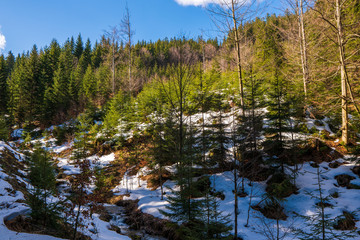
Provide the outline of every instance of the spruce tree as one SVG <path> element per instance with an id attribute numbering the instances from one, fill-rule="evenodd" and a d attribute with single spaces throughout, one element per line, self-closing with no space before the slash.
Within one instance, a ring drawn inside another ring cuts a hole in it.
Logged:
<path id="1" fill-rule="evenodd" d="M 76 41 L 74 48 L 74 55 L 79 61 L 84 49 L 83 43 L 82 39 L 81 34 L 79 34 Z"/>
<path id="2" fill-rule="evenodd" d="M 210 140 L 209 152 L 210 152 L 209 158 L 209 162 L 211 166 L 217 165 L 224 170 L 228 168 L 227 160 L 229 156 L 229 150 L 227 146 L 231 141 L 229 135 L 230 133 L 225 129 L 229 127 L 229 124 L 225 123 L 225 115 L 224 111 L 226 107 L 226 105 L 222 99 L 223 96 L 220 94 L 215 94 L 212 100 L 212 108 L 213 112 L 211 118 L 211 123 L 208 127 L 210 128 L 210 136 L 209 140 Z"/>
<path id="3" fill-rule="evenodd" d="M 9 76 L 14 67 L 15 63 L 15 57 L 11 51 L 10 50 L 6 58 L 6 60 L 7 71 L 8 71 L 7 73 Z"/>
<path id="4" fill-rule="evenodd" d="M 71 222 L 73 229 L 73 233 L 71 239 L 76 240 L 77 238 L 78 229 L 84 227 L 82 223 L 84 219 L 88 219 L 91 218 L 91 214 L 94 209 L 97 205 L 94 201 L 94 196 L 89 194 L 88 189 L 92 181 L 94 174 L 90 166 L 90 161 L 87 157 L 89 153 L 89 147 L 90 149 L 89 141 L 91 138 L 91 134 L 89 131 L 89 121 L 84 114 L 79 116 L 78 131 L 77 131 L 74 143 L 74 148 L 72 157 L 72 161 L 75 167 L 79 169 L 79 173 L 74 175 L 70 186 L 72 191 L 69 198 L 70 202 L 68 202 L 68 208 L 66 213 L 70 222 Z"/>
<path id="5" fill-rule="evenodd" d="M 69 84 L 73 67 L 73 61 L 74 61 L 72 53 L 71 46 L 69 41 L 67 41 L 64 46 L 60 55 L 58 67 L 54 74 L 53 85 L 45 91 L 45 104 L 44 109 L 45 119 L 49 120 L 54 118 L 55 115 L 59 115 L 57 120 L 64 120 L 64 115 L 69 107 L 70 100 L 69 91 Z"/>
<path id="6" fill-rule="evenodd" d="M 8 73 L 5 59 L 3 55 L 1 55 L 0 58 L 0 113 L 5 113 L 7 109 L 6 110 L 8 100 L 7 91 L 7 84 L 6 82 Z"/>
<path id="7" fill-rule="evenodd" d="M 31 156 L 29 163 L 30 163 L 28 178 L 32 186 L 29 190 L 30 195 L 29 196 L 27 202 L 32 210 L 31 215 L 32 219 L 40 223 L 44 226 L 54 226 L 60 214 L 59 212 L 58 203 L 51 200 L 52 196 L 56 193 L 56 186 L 55 169 L 53 163 L 49 154 L 45 149 L 37 148 Z"/>
<path id="8" fill-rule="evenodd" d="M 176 158 L 177 157 L 173 155 L 176 153 L 176 136 L 175 119 L 172 113 L 170 112 L 164 114 L 156 114 L 152 120 L 152 136 L 153 140 L 152 147 L 150 150 L 150 153 L 152 157 L 152 162 L 151 164 L 154 169 L 154 171 L 158 176 L 160 184 L 161 195 L 161 199 L 163 199 L 164 192 L 163 187 L 163 181 L 162 177 L 164 172 L 164 167 L 175 163 Z"/>
<path id="9" fill-rule="evenodd" d="M 217 191 L 215 188 L 209 187 L 205 194 L 204 201 L 203 211 L 205 212 L 204 217 L 205 226 L 204 231 L 204 239 L 227 239 L 229 240 L 234 238 L 229 231 L 233 228 L 230 224 L 229 215 L 224 215 L 219 209 L 220 204 L 218 198 L 213 194 Z M 214 183 L 215 181 L 215 175 L 214 178 Z"/>
<path id="10" fill-rule="evenodd" d="M 91 44 L 89 39 L 87 39 L 84 50 L 79 61 L 80 66 L 81 64 L 81 69 L 82 69 L 84 73 L 87 69 L 90 64 L 91 66 Z"/>
<path id="11" fill-rule="evenodd" d="M 306 193 L 313 199 L 315 199 L 316 203 L 315 207 L 316 209 L 315 213 L 311 215 L 305 215 L 297 214 L 301 219 L 305 220 L 305 224 L 306 228 L 295 228 L 291 229 L 299 236 L 299 239 L 304 240 L 312 239 L 315 240 L 327 240 L 336 239 L 340 240 L 355 239 L 355 235 L 354 231 L 343 231 L 339 232 L 334 229 L 334 227 L 336 224 L 335 219 L 331 218 L 326 209 L 328 207 L 332 208 L 330 201 L 334 198 L 330 195 L 325 195 L 325 192 L 323 188 L 324 185 L 322 175 L 326 173 L 326 170 L 321 170 L 319 165 L 316 169 L 316 173 L 312 173 L 314 176 L 316 189 L 317 190 Z"/>
<path id="12" fill-rule="evenodd" d="M 93 68 L 95 69 L 99 68 L 102 61 L 101 56 L 102 58 L 102 46 L 96 42 L 93 50 L 91 54 L 91 63 Z"/>
<path id="13" fill-rule="evenodd" d="M 90 65 L 88 65 L 87 69 L 83 78 L 82 93 L 83 98 L 86 104 L 87 103 L 91 103 L 96 99 L 97 95 L 97 84 L 95 76 L 92 69 Z"/>
<path id="14" fill-rule="evenodd" d="M 21 104 L 24 109 L 24 117 L 26 121 L 38 120 L 41 112 L 40 108 L 42 103 L 43 97 L 44 88 L 41 80 L 40 73 L 41 75 L 40 69 L 40 65 L 38 53 L 36 45 L 34 45 L 29 57 L 26 61 L 25 68 L 25 75 L 23 79 L 21 79 L 22 85 L 21 83 L 22 100 Z"/>
<path id="15" fill-rule="evenodd" d="M 281 159 L 279 163 L 281 167 L 281 171 L 284 172 L 284 160 L 283 156 L 284 151 L 287 146 L 288 139 L 285 134 L 291 130 L 289 126 L 290 114 L 289 108 L 290 104 L 287 91 L 287 87 L 285 79 L 276 71 L 275 75 L 271 82 L 271 87 L 268 93 L 269 97 L 268 106 L 268 111 L 266 116 L 269 121 L 269 125 L 266 131 L 271 135 L 268 137 L 269 141 L 265 142 L 267 150 L 271 148 L 270 154 L 271 152 L 272 156 L 276 155 L 276 159 Z"/>
<path id="16" fill-rule="evenodd" d="M 25 72 L 26 64 L 26 60 L 24 54 L 23 56 L 19 56 L 17 57 L 14 69 L 11 73 L 7 81 L 9 96 L 8 109 L 13 121 L 16 123 L 22 123 L 24 120 L 24 109 L 22 103 L 23 92 L 22 83 L 22 79 L 26 79 L 26 70 Z"/>

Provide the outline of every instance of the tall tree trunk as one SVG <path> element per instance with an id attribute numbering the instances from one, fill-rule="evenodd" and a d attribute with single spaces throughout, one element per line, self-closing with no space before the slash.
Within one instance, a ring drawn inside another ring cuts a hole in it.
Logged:
<path id="1" fill-rule="evenodd" d="M 115 95 L 115 42 L 113 39 L 112 48 L 112 91 L 114 97 Z"/>
<path id="2" fill-rule="evenodd" d="M 232 10 L 232 16 L 234 31 L 234 38 L 236 49 L 236 61 L 237 66 L 238 78 L 240 94 L 240 98 L 242 110 L 242 111 L 244 115 L 244 97 L 243 82 L 242 75 L 241 56 L 241 52 L 239 35 L 238 28 L 238 21 L 236 17 L 235 4 L 235 0 L 232 0 L 231 4 Z"/>
<path id="3" fill-rule="evenodd" d="M 300 46 L 301 60 L 303 75 L 303 81 L 305 104 L 305 108 L 307 108 L 308 101 L 307 96 L 308 98 L 308 93 L 309 73 L 308 67 L 307 46 L 307 42 L 305 32 L 304 22 L 303 5 L 303 0 L 297 0 L 297 6 L 298 24 L 299 28 Z"/>
<path id="4" fill-rule="evenodd" d="M 337 30 L 339 53 L 340 70 L 341 82 L 341 89 L 342 95 L 341 93 L 342 101 L 342 134 L 341 139 L 344 144 L 347 145 L 349 141 L 348 130 L 349 121 L 348 120 L 348 95 L 347 80 L 345 57 L 344 44 L 343 31 L 341 13 L 341 7 L 340 0 L 336 0 L 336 12 L 335 17 L 336 15 Z"/>
<path id="5" fill-rule="evenodd" d="M 238 168 L 237 159 L 238 157 L 236 145 L 236 141 L 235 120 L 235 113 L 233 108 L 233 106 L 231 110 L 232 112 L 232 131 L 233 151 L 233 163 L 234 167 L 233 171 L 234 191 L 234 211 L 235 215 L 234 224 L 234 239 L 237 240 L 238 234 L 238 229 L 237 231 L 238 225 L 238 177 Z"/>

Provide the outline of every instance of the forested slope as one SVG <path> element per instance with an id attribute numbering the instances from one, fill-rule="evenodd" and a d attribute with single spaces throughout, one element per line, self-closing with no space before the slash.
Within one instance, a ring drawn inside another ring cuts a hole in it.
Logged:
<path id="1" fill-rule="evenodd" d="M 359 184 L 359 122 L 360 12 L 360 2 L 334 0 L 331 5 L 319 0 L 305 8 L 302 1 L 282 15 L 270 15 L 245 21 L 235 18 L 236 28 L 231 26 L 224 39 L 189 39 L 182 37 L 132 44 L 131 40 L 122 42 L 114 31 L 104 35 L 99 42 L 84 41 L 80 35 L 61 44 L 54 40 L 41 50 L 34 46 L 32 50 L 15 57 L 11 52 L 0 56 L 0 106 L 1 172 L 18 175 L 8 180 L 15 189 L 11 200 L 16 209 L 32 209 L 31 213 L 24 212 L 14 219 L 2 213 L 6 226 L 15 231 L 43 233 L 73 239 L 116 239 L 124 234 L 134 239 L 279 239 L 309 239 L 314 236 L 324 239 L 358 239 Z M 14 173 L 14 167 L 23 171 Z"/>

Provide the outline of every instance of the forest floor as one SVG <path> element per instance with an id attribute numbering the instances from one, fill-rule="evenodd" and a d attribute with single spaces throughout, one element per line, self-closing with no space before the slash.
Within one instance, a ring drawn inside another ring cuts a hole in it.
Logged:
<path id="1" fill-rule="evenodd" d="M 266 201 L 268 182 L 271 178 L 270 174 L 264 181 L 251 181 L 247 178 L 243 178 L 246 196 L 239 197 L 239 218 L 238 233 L 245 240 L 252 240 L 273 239 L 278 228 L 280 239 L 300 239 L 294 229 L 301 229 L 306 232 L 310 232 L 311 221 L 304 220 L 307 217 L 316 216 L 319 211 L 317 197 L 319 193 L 318 181 L 321 181 L 322 194 L 330 197 L 325 208 L 326 217 L 337 222 L 350 214 L 354 225 L 349 227 L 354 230 L 359 229 L 360 193 L 360 170 L 355 161 L 353 156 L 341 154 L 341 146 L 337 144 L 337 139 L 326 142 L 330 146 L 325 154 L 335 156 L 325 159 L 317 159 L 315 155 L 309 157 L 307 161 L 302 161 L 296 166 L 285 165 L 285 172 L 290 176 L 297 170 L 295 183 L 297 190 L 281 201 L 282 213 L 279 221 L 266 217 L 260 211 Z M 105 170 L 120 172 L 111 188 L 112 201 L 108 201 L 105 208 L 112 213 L 106 221 L 101 214 L 93 214 L 93 229 L 84 229 L 83 233 L 94 239 L 105 240 L 130 238 L 121 234 L 132 235 L 142 235 L 142 239 L 163 239 L 158 236 L 152 237 L 141 231 L 130 231 L 126 221 L 126 216 L 116 203 L 120 200 L 137 200 L 138 207 L 144 214 L 148 214 L 160 219 L 166 219 L 159 210 L 166 210 L 167 198 L 177 188 L 175 182 L 169 179 L 163 185 L 165 191 L 164 200 L 161 199 L 160 186 L 149 184 L 150 169 L 146 166 L 137 167 L 137 171 L 127 169 L 123 170 L 116 169 L 118 162 L 116 151 L 101 155 L 93 155 L 88 158 L 92 164 L 92 168 L 101 168 Z M 18 148 L 23 140 L 19 139 L 8 143 L 0 142 L 1 165 L 0 172 L 0 218 L 4 220 L 0 227 L 0 231 L 4 239 L 23 239 L 50 240 L 58 238 L 37 234 L 20 233 L 8 229 L 4 223 L 10 221 L 15 217 L 26 214 L 29 209 L 24 202 L 24 193 L 20 190 L 32 187 L 27 183 L 26 174 L 21 168 L 10 173 L 8 169 L 3 170 L 6 161 L 5 154 L 10 155 L 23 166 L 24 157 Z M 32 144 L 38 143 L 51 152 L 55 159 L 59 170 L 59 189 L 66 192 L 68 177 L 79 172 L 71 163 L 71 150 L 74 143 L 68 142 L 60 145 L 56 145 L 56 139 L 49 137 L 42 137 L 32 140 Z M 216 191 L 221 192 L 223 197 L 218 199 L 220 209 L 224 215 L 228 215 L 230 220 L 234 221 L 234 182 L 232 170 L 207 175 Z M 315 128 L 320 132 L 324 130 L 333 135 L 325 120 L 319 127 L 309 118 L 306 123 L 309 129 Z M 166 166 L 166 170 L 170 174 L 175 171 L 175 166 Z M 199 116 L 194 116 L 191 121 L 197 121 Z M 354 239 L 360 239 L 356 231 Z M 15 137 L 22 133 L 14 132 Z M 90 191 L 96 186 L 92 185 Z M 336 232 L 341 235 L 342 231 Z"/>

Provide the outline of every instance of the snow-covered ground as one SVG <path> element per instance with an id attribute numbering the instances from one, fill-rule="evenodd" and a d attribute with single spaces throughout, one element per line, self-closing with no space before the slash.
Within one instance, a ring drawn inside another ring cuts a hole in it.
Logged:
<path id="1" fill-rule="evenodd" d="M 288 217 L 287 221 L 280 221 L 283 235 L 289 228 L 294 227 L 304 228 L 304 220 L 295 216 L 294 212 L 299 214 L 308 216 L 313 214 L 317 211 L 315 206 L 316 202 L 307 192 L 311 192 L 317 196 L 316 175 L 316 168 L 313 168 L 309 163 L 305 163 L 301 168 L 296 182 L 299 189 L 299 194 L 288 197 L 282 204 Z M 323 193 L 327 196 L 335 191 L 339 192 L 339 198 L 334 198 L 330 202 L 335 208 L 326 208 L 325 212 L 331 219 L 341 215 L 345 211 L 351 212 L 360 210 L 360 190 L 356 189 L 348 189 L 336 186 L 337 182 L 334 177 L 341 174 L 347 174 L 356 177 L 351 183 L 360 185 L 360 178 L 350 170 L 354 167 L 353 163 L 345 164 L 335 169 L 329 168 L 329 163 L 324 162 L 320 164 L 320 169 L 323 182 L 322 183 Z M 250 214 L 249 227 L 245 227 L 250 199 L 250 194 L 252 191 L 252 205 L 255 205 L 264 198 L 266 182 L 253 182 L 252 187 L 249 185 L 249 181 L 245 178 L 245 185 L 248 196 L 243 198 L 238 197 L 240 210 L 238 232 L 246 240 L 258 240 L 267 239 L 260 233 L 267 228 L 267 225 L 272 226 L 275 232 L 276 226 L 276 220 L 266 219 L 257 211 L 251 209 Z M 130 191 L 130 196 L 123 199 L 139 199 L 139 208 L 144 212 L 160 218 L 165 218 L 158 210 L 166 210 L 165 206 L 167 205 L 166 196 L 172 192 L 168 189 L 176 189 L 174 182 L 168 181 L 163 185 L 166 193 L 163 201 L 161 197 L 160 187 L 154 191 L 147 188 L 146 181 L 142 181 L 138 176 L 125 176 L 121 183 L 112 190 L 117 194 L 127 194 L 126 181 L 128 181 L 128 187 Z M 212 182 L 215 186 L 217 191 L 224 192 L 225 198 L 223 201 L 219 199 L 220 209 L 226 215 L 230 214 L 232 220 L 234 220 L 234 195 L 232 191 L 234 188 L 231 171 L 222 173 L 209 176 Z M 298 239 L 295 235 L 290 234 L 283 239 Z M 355 226 L 360 227 L 360 223 L 358 221 Z M 337 162 L 343 162 L 343 159 L 338 159 Z"/>
<path id="2" fill-rule="evenodd" d="M 280 221 L 281 229 L 281 235 L 288 234 L 283 239 L 287 240 L 299 238 L 288 232 L 289 228 L 296 227 L 304 228 L 305 224 L 303 219 L 295 216 L 294 212 L 301 215 L 313 215 L 316 211 L 316 200 L 309 196 L 308 191 L 316 195 L 316 170 L 308 162 L 300 167 L 296 183 L 300 193 L 292 195 L 282 202 L 285 214 L 289 217 L 286 221 Z M 124 199 L 139 199 L 139 208 L 144 212 L 160 218 L 165 218 L 158 210 L 166 210 L 167 196 L 171 193 L 170 189 L 177 190 L 176 182 L 168 181 L 164 184 L 165 195 L 162 201 L 160 188 L 152 191 L 147 186 L 147 182 L 140 179 L 148 173 L 149 169 L 145 167 L 135 176 L 125 175 L 123 179 L 113 190 L 115 195 L 122 195 L 130 193 L 129 197 L 125 196 Z M 253 182 L 250 187 L 249 180 L 245 179 L 245 190 L 249 195 L 238 199 L 239 203 L 238 230 L 240 236 L 247 240 L 257 240 L 268 239 L 262 234 L 268 229 L 276 230 L 276 220 L 266 219 L 260 212 L 250 209 L 249 227 L 245 227 L 250 201 L 252 206 L 264 199 L 266 182 Z M 335 169 L 329 168 L 328 163 L 322 163 L 319 168 L 322 172 L 323 190 L 326 196 L 335 191 L 339 192 L 339 197 L 330 201 L 334 208 L 326 208 L 326 213 L 332 218 L 339 216 L 345 211 L 351 212 L 360 210 L 360 189 L 348 189 L 336 186 L 337 182 L 334 177 L 340 174 L 346 174 L 356 177 L 351 183 L 360 185 L 360 180 L 358 176 L 352 173 L 351 168 L 355 167 L 354 163 L 347 163 Z M 224 192 L 225 200 L 219 200 L 220 208 L 224 215 L 228 215 L 234 221 L 234 185 L 231 171 L 209 176 L 217 191 Z M 71 155 L 62 155 L 65 151 L 71 149 L 73 143 L 66 143 L 60 146 L 56 146 L 56 138 L 41 138 L 33 141 L 39 141 L 44 148 L 54 153 L 58 161 L 58 167 L 62 168 L 67 175 L 76 174 L 80 171 L 72 165 Z M 4 189 L 9 185 L 4 179 L 7 175 L 0 170 L 0 219 L 28 209 L 25 204 L 15 203 L 16 199 L 23 199 L 22 193 L 18 193 L 13 196 L 3 194 Z M 130 239 L 121 235 L 109 230 L 109 223 L 102 221 L 96 213 L 93 220 L 97 233 L 90 236 L 94 239 L 104 240 L 121 239 Z M 105 167 L 115 160 L 115 153 L 102 156 L 95 155 L 88 157 L 92 167 Z M 9 230 L 2 223 L 0 231 L 8 234 L 6 239 L 57 239 L 52 237 L 27 234 L 18 234 Z M 321 126 L 311 119 L 306 119 L 306 124 L 309 129 L 315 127 L 318 131 L 326 130 L 333 135 L 327 123 L 328 118 L 323 120 Z M 227 132 L 231 132 L 234 123 L 233 112 L 224 113 L 223 119 Z M 0 142 L 0 154 L 6 147 L 20 162 L 23 156 L 18 152 L 14 146 Z M 201 125 L 202 113 L 186 117 L 187 122 L 192 122 L 196 127 Z M 127 139 L 133 135 L 132 131 L 124 132 L 124 122 L 118 127 L 119 133 L 114 138 L 121 136 Z M 204 113 L 205 123 L 211 124 L 212 118 L 218 113 L 212 112 Z M 12 207 L 2 208 L 2 202 L 9 202 Z M 311 134 L 298 134 L 294 137 L 306 138 Z M 140 124 L 137 129 L 145 129 L 148 125 Z M 167 170 L 174 172 L 174 166 L 167 166 Z M 16 131 L 14 135 L 21 135 L 22 131 Z M 265 118 L 264 122 L 265 128 L 268 123 Z M 360 227 L 360 223 L 358 221 L 355 226 Z M 346 160 L 338 159 L 339 163 Z M 290 138 L 291 134 L 286 136 Z M 261 111 L 266 112 L 266 109 Z"/>
<path id="3" fill-rule="evenodd" d="M 61 239 L 50 236 L 35 234 L 20 233 L 9 230 L 4 223 L 5 220 L 9 220 L 21 214 L 25 214 L 29 212 L 29 208 L 26 204 L 17 202 L 20 200 L 24 200 L 24 195 L 18 191 L 14 191 L 13 187 L 8 183 L 7 178 L 9 177 L 0 167 L 0 222 L 1 220 L 0 229 L 0 240 L 59 240 Z M 87 231 L 86 234 L 90 235 L 93 240 L 128 240 L 131 239 L 108 229 L 110 223 L 99 220 L 99 215 L 95 214 L 94 213 L 92 221 L 97 232 L 96 234 Z M 1 153 L 6 149 L 12 153 L 19 161 L 23 161 L 23 155 L 16 150 L 15 148 L 5 143 L 0 141 L 0 159 L 1 157 Z M 67 158 L 61 158 L 59 162 L 59 166 L 64 168 L 69 174 L 77 173 Z M 100 157 L 98 160 L 99 164 L 105 165 L 114 160 L 114 153 L 109 155 Z M 54 152 L 59 153 L 67 149 L 66 147 L 53 146 Z M 17 176 L 17 180 L 24 183 L 28 186 L 30 185 L 23 179 Z M 92 159 L 97 159 L 94 155 Z"/>

